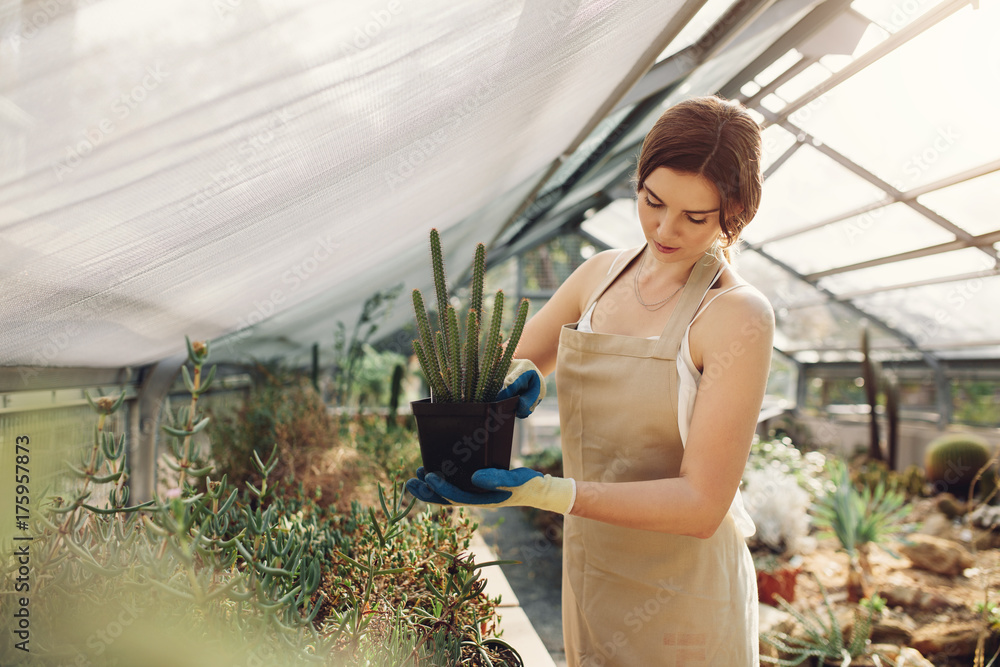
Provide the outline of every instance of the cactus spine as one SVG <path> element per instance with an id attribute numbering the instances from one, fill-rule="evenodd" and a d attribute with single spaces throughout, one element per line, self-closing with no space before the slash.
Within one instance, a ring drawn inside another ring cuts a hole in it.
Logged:
<path id="1" fill-rule="evenodd" d="M 472 270 L 472 285 L 469 310 L 462 329 L 456 309 L 450 304 L 439 233 L 433 228 L 430 234 L 431 256 L 438 312 L 437 320 L 440 330 L 433 331 L 420 290 L 413 290 L 413 302 L 419 339 L 414 340 L 414 351 L 423 370 L 435 402 L 493 402 L 507 373 L 528 314 L 529 302 L 523 298 L 517 313 L 511 337 L 503 348 L 502 327 L 504 297 L 502 290 L 496 293 L 490 325 L 483 337 L 482 330 L 484 325 L 483 298 L 486 263 L 486 247 L 481 243 L 476 246 Z"/>

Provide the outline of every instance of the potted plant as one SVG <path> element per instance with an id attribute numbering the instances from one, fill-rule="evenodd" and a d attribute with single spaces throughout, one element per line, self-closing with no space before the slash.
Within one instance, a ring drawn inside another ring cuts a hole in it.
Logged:
<path id="1" fill-rule="evenodd" d="M 438 474 L 457 487 L 470 492 L 483 491 L 471 483 L 471 474 L 482 468 L 509 469 L 517 396 L 500 401 L 495 400 L 511 365 L 512 358 L 528 315 L 529 300 L 521 299 L 509 340 L 502 341 L 503 290 L 496 292 L 490 326 L 483 332 L 483 290 L 486 266 L 486 248 L 481 242 L 475 249 L 469 311 L 461 319 L 450 300 L 439 233 L 435 228 L 430 230 L 431 257 L 437 304 L 437 329 L 432 328 L 420 289 L 413 289 L 413 302 L 419 339 L 413 341 L 413 346 L 432 396 L 411 403 L 416 422 L 424 470 Z"/>

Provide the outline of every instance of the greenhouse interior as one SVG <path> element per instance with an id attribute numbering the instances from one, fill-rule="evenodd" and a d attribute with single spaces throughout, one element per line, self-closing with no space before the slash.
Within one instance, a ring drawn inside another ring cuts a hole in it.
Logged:
<path id="1" fill-rule="evenodd" d="M 760 128 L 762 200 L 731 256 L 732 268 L 769 302 L 775 322 L 769 374 L 738 496 L 755 528 L 744 540 L 756 575 L 752 651 L 762 665 L 1000 665 L 1000 202 L 1000 92 L 1000 5 L 976 0 L 540 0 L 533 2 L 241 0 L 0 0 L 0 488 L 2 492 L 2 665 L 624 665 L 670 607 L 658 595 L 623 609 L 620 645 L 569 651 L 563 623 L 564 521 L 592 522 L 535 506 L 444 505 L 416 497 L 406 484 L 428 460 L 414 413 L 437 388 L 461 331 L 477 368 L 512 363 L 513 348 L 475 339 L 493 312 L 512 341 L 529 300 L 528 322 L 590 257 L 646 244 L 633 178 L 644 139 L 665 111 L 690 98 L 713 96 L 740 103 Z M 531 416 L 507 419 L 511 469 L 523 467 L 565 483 L 557 373 L 549 373 Z M 664 637 L 650 664 L 732 665 L 680 631 Z M 510 389 L 510 377 L 454 373 L 472 399 Z M 438 258 L 448 269 L 444 299 L 434 273 Z"/>

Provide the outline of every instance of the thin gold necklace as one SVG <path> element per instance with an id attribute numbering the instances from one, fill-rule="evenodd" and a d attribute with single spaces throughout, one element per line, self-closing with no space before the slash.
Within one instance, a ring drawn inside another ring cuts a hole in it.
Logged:
<path id="1" fill-rule="evenodd" d="M 646 303 L 642 298 L 639 289 L 639 277 L 647 253 L 644 251 L 638 268 L 634 277 L 634 289 L 635 295 L 638 301 L 643 307 L 649 311 L 655 311 L 662 307 L 676 295 L 684 286 L 683 284 L 673 293 L 667 297 L 655 303 Z"/>

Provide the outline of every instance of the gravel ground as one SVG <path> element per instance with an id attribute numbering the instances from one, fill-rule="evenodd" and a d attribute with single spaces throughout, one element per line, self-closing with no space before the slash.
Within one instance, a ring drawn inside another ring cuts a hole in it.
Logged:
<path id="1" fill-rule="evenodd" d="M 561 548 L 531 523 L 528 512 L 520 508 L 476 509 L 480 524 L 479 532 L 497 554 L 498 558 L 520 560 L 520 564 L 503 565 L 502 569 L 521 606 L 558 667 L 566 666 L 561 623 Z"/>

